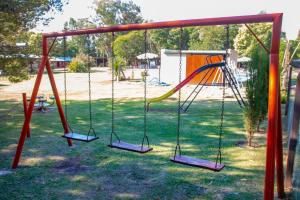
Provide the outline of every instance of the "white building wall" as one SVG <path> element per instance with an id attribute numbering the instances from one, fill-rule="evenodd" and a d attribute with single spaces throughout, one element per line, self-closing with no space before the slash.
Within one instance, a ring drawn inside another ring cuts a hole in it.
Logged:
<path id="1" fill-rule="evenodd" d="M 229 56 L 227 58 L 227 62 L 230 67 L 231 67 L 231 69 L 235 70 L 237 67 L 237 61 L 238 55 L 237 51 L 230 49 L 229 50 Z"/>
<path id="2" fill-rule="evenodd" d="M 179 76 L 179 68 L 180 58 L 179 54 L 173 54 L 175 53 L 170 54 L 166 53 L 165 52 L 163 48 L 161 51 L 161 72 L 160 70 L 161 77 L 161 81 L 170 84 L 178 84 Z M 184 80 L 186 76 L 186 54 L 182 54 L 182 63 L 181 80 Z"/>
<path id="3" fill-rule="evenodd" d="M 161 68 L 160 73 L 161 81 L 164 82 L 171 84 L 178 84 L 179 68 L 179 61 L 180 59 L 178 50 L 170 50 L 162 49 L 161 52 Z M 225 54 L 225 50 L 215 51 L 198 51 L 184 50 L 182 53 L 182 73 L 181 80 L 184 80 L 186 77 L 186 56 L 188 53 L 201 54 L 217 53 L 221 55 L 221 54 Z M 236 51 L 234 50 L 229 50 L 229 55 L 227 58 L 227 62 L 229 66 L 234 71 L 237 67 L 237 61 L 238 55 Z"/>

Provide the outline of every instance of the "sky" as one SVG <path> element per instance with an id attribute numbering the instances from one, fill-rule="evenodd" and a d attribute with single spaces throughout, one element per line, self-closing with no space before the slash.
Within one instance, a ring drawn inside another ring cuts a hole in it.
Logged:
<path id="1" fill-rule="evenodd" d="M 262 11 L 269 13 L 280 12 L 284 14 L 283 21 L 282 30 L 287 33 L 288 39 L 296 39 L 300 25 L 300 0 L 222 0 L 131 0 L 140 7 L 142 15 L 144 19 L 158 21 L 203 18 L 247 15 L 256 14 Z M 64 6 L 64 11 L 61 13 L 51 13 L 50 16 L 55 17 L 48 26 L 40 25 L 34 31 L 44 32 L 61 31 L 65 22 L 69 20 L 72 17 L 76 19 L 83 18 L 93 18 L 95 15 L 93 0 L 69 0 L 69 4 Z"/>

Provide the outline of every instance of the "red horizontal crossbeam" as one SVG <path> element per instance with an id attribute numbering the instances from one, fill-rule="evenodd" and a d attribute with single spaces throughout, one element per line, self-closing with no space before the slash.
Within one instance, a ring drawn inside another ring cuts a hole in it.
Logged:
<path id="1" fill-rule="evenodd" d="M 46 33 L 42 35 L 47 38 L 54 37 L 71 36 L 78 35 L 91 34 L 111 32 L 133 31 L 134 30 L 156 29 L 167 28 L 185 27 L 192 26 L 201 26 L 216 25 L 237 24 L 254 23 L 269 22 L 273 22 L 274 19 L 283 13 L 274 13 L 272 14 L 261 14 L 257 15 L 237 16 L 228 17 L 210 18 L 199 19 L 181 20 L 172 21 L 158 22 L 138 24 L 133 24 L 121 25 L 102 27 L 86 29 L 72 30 L 62 32 L 58 32 Z"/>

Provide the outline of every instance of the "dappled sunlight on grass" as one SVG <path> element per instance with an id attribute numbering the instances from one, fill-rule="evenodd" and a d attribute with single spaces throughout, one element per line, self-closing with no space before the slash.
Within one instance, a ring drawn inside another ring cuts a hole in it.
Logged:
<path id="1" fill-rule="evenodd" d="M 189 166 L 177 164 L 175 163 L 171 163 L 171 166 L 170 166 L 165 169 L 169 172 L 175 173 L 180 172 L 187 172 L 191 173 L 195 172 L 195 168 Z M 207 170 L 201 169 L 198 168 L 197 170 L 199 174 L 200 171 L 205 172 Z M 185 178 L 186 182 L 187 181 L 190 179 L 192 179 L 192 177 L 188 178 Z M 182 167 L 179 167 L 180 166 Z"/>
<path id="2" fill-rule="evenodd" d="M 125 199 L 123 198 L 128 199 L 137 199 L 141 196 L 140 195 L 131 193 L 119 193 L 115 195 L 116 198 Z"/>
<path id="3" fill-rule="evenodd" d="M 11 144 L 6 147 L 1 147 L 4 148 L 0 150 L 1 153 L 9 153 L 13 151 L 15 151 L 15 150 L 17 146 L 17 144 Z"/>
<path id="4" fill-rule="evenodd" d="M 60 161 L 65 160 L 65 158 L 61 156 L 46 156 L 42 157 L 36 157 L 24 158 L 22 161 L 22 165 L 31 166 L 33 166 L 41 164 L 42 162 L 49 161 Z"/>
<path id="5" fill-rule="evenodd" d="M 46 160 L 46 158 L 44 157 L 33 157 L 29 158 L 23 158 L 23 160 L 21 162 L 22 165 L 30 166 L 34 166 L 41 163 L 41 162 Z"/>
<path id="6" fill-rule="evenodd" d="M 75 182 L 79 182 L 80 180 L 80 182 L 85 181 L 87 181 L 86 177 L 82 175 L 76 175 L 71 177 L 70 176 L 70 180 Z"/>
<path id="7" fill-rule="evenodd" d="M 86 193 L 81 190 L 77 189 L 69 189 L 65 191 L 67 192 L 65 193 L 68 193 L 76 196 L 80 195 L 78 196 L 84 196 L 85 194 Z"/>
<path id="8" fill-rule="evenodd" d="M 147 131 L 151 146 L 154 150 L 145 154 L 140 154 L 107 147 L 109 140 L 111 128 L 111 103 L 110 99 L 93 100 L 93 125 L 100 139 L 89 143 L 74 141 L 73 146 L 69 148 L 66 140 L 61 137 L 63 130 L 57 110 L 45 114 L 33 113 L 33 118 L 31 124 L 31 139 L 26 139 L 20 167 L 15 173 L 6 175 L 0 178 L 0 184 L 7 193 L 0 194 L 0 199 L 21 199 L 20 193 L 34 195 L 33 199 L 42 199 L 45 195 L 50 199 L 177 199 L 261 199 L 264 172 L 265 152 L 265 147 L 253 148 L 235 146 L 237 142 L 246 140 L 240 109 L 235 102 L 226 102 L 222 151 L 222 156 L 225 167 L 222 171 L 217 173 L 207 170 L 174 163 L 170 161 L 175 151 L 177 130 L 176 101 L 168 101 L 155 105 L 155 109 L 168 110 L 172 112 L 149 112 Z M 220 101 L 195 102 L 192 109 L 182 116 L 180 140 L 183 155 L 214 161 L 217 153 L 219 127 Z M 143 102 L 139 99 L 127 101 L 123 99 L 118 101 L 116 108 L 116 132 L 123 141 L 140 145 L 143 137 Z M 9 124 L 5 121 L 0 122 L 0 167 L 9 169 L 16 147 L 23 121 L 23 113 L 12 113 L 15 117 L 10 119 Z M 88 101 L 69 101 L 69 123 L 75 131 L 85 134 L 89 128 L 88 113 Z M 10 187 L 17 182 L 25 186 L 18 191 Z M 264 142 L 264 136 L 259 136 L 259 142 Z"/>

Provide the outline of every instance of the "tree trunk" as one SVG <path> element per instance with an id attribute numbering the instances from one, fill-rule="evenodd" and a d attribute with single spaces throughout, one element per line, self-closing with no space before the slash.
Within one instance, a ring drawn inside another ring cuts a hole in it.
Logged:
<path id="1" fill-rule="evenodd" d="M 251 147 L 252 146 L 253 132 L 251 131 L 247 131 L 248 145 L 249 146 Z"/>
<path id="2" fill-rule="evenodd" d="M 286 93 L 288 86 L 289 72 L 288 67 L 289 69 L 290 52 L 290 44 L 288 40 L 287 42 L 284 55 L 282 67 L 283 67 L 282 76 L 282 88 L 283 94 L 287 94 Z"/>
<path id="3" fill-rule="evenodd" d="M 260 118 L 257 123 L 256 130 L 258 132 L 260 132 L 260 125 L 262 120 Z"/>

